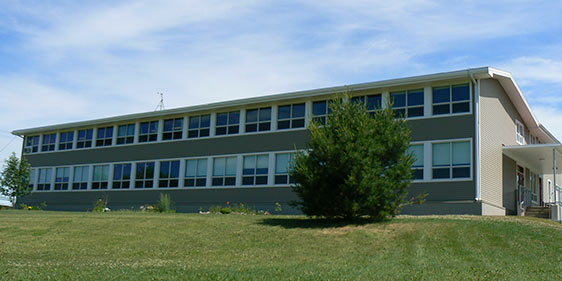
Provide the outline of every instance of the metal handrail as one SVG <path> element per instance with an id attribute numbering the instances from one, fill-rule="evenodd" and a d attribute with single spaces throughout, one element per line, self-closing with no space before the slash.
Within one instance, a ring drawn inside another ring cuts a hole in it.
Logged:
<path id="1" fill-rule="evenodd" d="M 520 212 L 522 215 L 525 211 L 527 207 L 531 206 L 532 197 L 532 193 L 531 190 L 521 185 L 518 185 L 517 192 L 517 197 L 519 204 Z"/>

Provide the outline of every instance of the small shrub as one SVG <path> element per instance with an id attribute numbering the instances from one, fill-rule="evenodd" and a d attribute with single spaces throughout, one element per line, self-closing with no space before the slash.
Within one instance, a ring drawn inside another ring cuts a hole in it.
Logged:
<path id="1" fill-rule="evenodd" d="M 173 207 L 173 202 L 169 194 L 165 194 L 161 193 L 160 195 L 160 199 L 155 205 L 154 203 L 153 209 L 155 212 L 166 213 L 174 213 L 175 211 Z"/>
<path id="2" fill-rule="evenodd" d="M 278 202 L 275 203 L 275 207 L 274 211 L 277 212 L 282 212 L 282 205 Z"/>
<path id="3" fill-rule="evenodd" d="M 93 203 L 94 207 L 93 206 L 92 212 L 105 212 L 109 211 L 109 208 L 107 208 L 107 200 L 98 199 L 98 200 Z"/>
<path id="4" fill-rule="evenodd" d="M 44 200 L 40 205 L 39 208 L 42 210 L 46 210 L 47 208 L 47 204 Z"/>
<path id="5" fill-rule="evenodd" d="M 252 215 L 260 214 L 264 214 L 267 213 L 261 210 L 257 211 L 247 205 L 248 204 L 242 203 L 238 203 L 231 204 L 230 201 L 227 201 L 225 206 L 218 205 L 214 205 L 210 207 L 208 213 L 213 214 L 254 214 Z M 200 213 L 204 213 L 201 210 Z"/>
<path id="6" fill-rule="evenodd" d="M 223 207 L 225 208 L 221 208 L 220 211 L 221 214 L 228 214 L 232 213 L 232 209 L 229 207 Z"/>

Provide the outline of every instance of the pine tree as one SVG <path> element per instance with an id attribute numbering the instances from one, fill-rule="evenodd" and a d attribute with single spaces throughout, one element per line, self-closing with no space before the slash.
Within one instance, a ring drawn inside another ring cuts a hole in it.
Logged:
<path id="1" fill-rule="evenodd" d="M 30 178 L 31 166 L 23 157 L 21 162 L 13 152 L 9 158 L 5 160 L 5 164 L 2 171 L 0 173 L 0 190 L 3 195 L 8 196 L 13 204 L 14 204 L 17 197 L 22 197 L 28 195 L 33 190 L 30 186 Z"/>
<path id="2" fill-rule="evenodd" d="M 326 126 L 313 122 L 309 128 L 310 132 L 309 150 L 297 154 L 293 167 L 293 175 L 296 183 L 294 190 L 302 201 L 296 203 L 305 215 L 318 217 L 353 219 L 366 216 L 372 220 L 381 220 L 390 216 L 395 216 L 406 202 L 407 191 L 412 177 L 411 167 L 415 158 L 407 153 L 410 140 L 410 130 L 404 118 L 396 118 L 390 106 L 376 111 L 372 117 L 363 103 L 350 103 L 346 97 L 333 100 L 330 106 L 332 112 L 328 117 Z"/>

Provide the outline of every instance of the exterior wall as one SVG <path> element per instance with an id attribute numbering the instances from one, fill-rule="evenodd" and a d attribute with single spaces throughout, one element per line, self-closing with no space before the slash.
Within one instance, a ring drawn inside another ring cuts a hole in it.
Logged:
<path id="1" fill-rule="evenodd" d="M 503 159 L 502 146 L 516 145 L 516 128 L 515 119 L 522 121 L 514 106 L 498 81 L 493 79 L 481 79 L 480 97 L 481 163 L 481 198 L 483 202 L 500 207 L 505 207 L 503 196 Z"/>
<path id="2" fill-rule="evenodd" d="M 551 191 L 551 195 L 552 193 L 554 188 L 553 174 L 551 173 L 549 174 L 544 174 L 543 177 L 543 202 L 550 202 L 551 199 L 554 200 L 553 195 L 549 197 L 549 193 L 548 180 L 550 180 L 552 184 Z M 556 180 L 556 185 L 561 186 L 562 186 L 562 175 L 558 173 Z M 559 199 L 559 201 L 562 200 L 562 199 Z"/>
<path id="3" fill-rule="evenodd" d="M 113 146 L 27 154 L 27 158 L 33 167 L 47 167 L 142 161 L 146 160 L 177 159 L 192 157 L 284 151 L 305 148 L 309 135 L 306 129 L 293 129 L 256 133 L 242 134 L 195 139 L 187 139 L 117 146 Z M 48 209 L 85 211 L 91 209 L 94 200 L 107 198 L 111 209 L 128 209 L 156 202 L 160 193 L 169 193 L 180 212 L 190 212 L 207 209 L 212 205 L 223 204 L 227 201 L 234 202 L 243 202 L 258 209 L 273 210 L 276 202 L 282 203 L 285 213 L 295 213 L 299 211 L 288 206 L 290 202 L 298 199 L 288 186 L 269 185 L 257 187 L 238 186 L 234 187 L 171 188 L 162 188 L 94 191 L 90 190 L 68 191 L 37 191 L 18 201 L 22 203 L 36 205 L 47 201 Z M 408 119 L 408 123 L 412 131 L 411 138 L 413 142 L 423 142 L 445 140 L 472 139 L 472 173 L 470 179 L 436 180 L 427 179 L 411 185 L 409 197 L 427 192 L 426 204 L 407 207 L 403 213 L 420 214 L 482 214 L 482 206 L 480 202 L 475 202 L 475 173 L 476 169 L 474 139 L 475 121 L 473 113 L 432 117 L 431 110 L 431 86 L 469 83 L 465 80 L 444 81 L 436 85 L 426 83 L 407 86 L 408 89 L 424 88 L 426 95 L 425 117 Z M 381 93 L 407 88 L 404 86 L 392 88 L 354 92 L 358 95 Z M 103 126 L 125 124 L 156 119 L 152 118 L 112 124 L 99 124 Z M 284 100 L 283 104 L 310 101 L 302 98 L 297 100 Z M 231 109 L 221 109 L 216 112 L 244 109 L 239 106 Z M 177 113 L 160 119 L 183 116 Z M 474 96 L 472 91 L 471 103 L 474 108 Z M 425 168 L 431 170 L 431 164 Z M 323 97 L 315 97 L 316 101 Z M 254 109 L 258 105 L 250 105 Z M 324 99 L 332 97 L 325 95 Z M 269 169 L 275 169 L 270 165 Z"/>
<path id="4" fill-rule="evenodd" d="M 503 183 L 503 205 L 506 209 L 506 214 L 511 215 L 515 215 L 517 211 L 516 189 L 517 185 L 516 180 L 516 161 L 504 155 L 503 154 L 502 165 L 502 169 L 503 173 L 502 177 Z"/>

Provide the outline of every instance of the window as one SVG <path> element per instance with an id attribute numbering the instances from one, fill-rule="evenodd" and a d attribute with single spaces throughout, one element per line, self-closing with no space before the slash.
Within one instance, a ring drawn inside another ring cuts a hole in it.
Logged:
<path id="1" fill-rule="evenodd" d="M 97 131 L 96 143 L 96 147 L 107 146 L 108 146 L 112 145 L 113 129 L 112 125 L 111 127 L 98 128 Z"/>
<path id="2" fill-rule="evenodd" d="M 194 187 L 195 186 L 199 187 L 206 186 L 207 166 L 207 159 L 193 159 L 191 160 L 186 160 L 186 169 L 184 182 L 184 186 Z"/>
<path id="3" fill-rule="evenodd" d="M 56 138 L 56 134 L 54 132 L 53 134 L 49 134 L 43 135 L 43 137 L 41 151 L 54 151 L 55 149 Z"/>
<path id="4" fill-rule="evenodd" d="M 373 116 L 374 116 L 376 110 L 382 108 L 382 95 L 380 94 L 374 94 L 376 95 L 361 96 L 353 97 L 351 100 L 352 103 L 364 103 L 362 104 L 366 106 L 367 111 Z"/>
<path id="5" fill-rule="evenodd" d="M 463 84 L 459 85 L 455 85 L 442 87 L 433 87 L 433 115 L 440 115 L 445 114 L 470 112 L 470 91 L 469 84 Z"/>
<path id="6" fill-rule="evenodd" d="M 246 111 L 246 117 L 245 132 L 269 131 L 271 128 L 271 107 L 264 107 L 266 108 L 251 109 Z"/>
<path id="7" fill-rule="evenodd" d="M 58 149 L 61 150 L 67 150 L 72 149 L 73 145 L 74 136 L 74 132 L 72 131 L 68 132 L 61 132 L 60 135 L 59 140 L 59 144 Z"/>
<path id="8" fill-rule="evenodd" d="M 183 118 L 177 118 L 173 119 L 170 119 L 164 120 L 163 134 L 162 139 L 165 140 L 171 140 L 182 139 L 183 129 Z"/>
<path id="9" fill-rule="evenodd" d="M 312 113 L 314 122 L 317 122 L 318 124 L 325 125 L 327 124 L 327 118 L 330 113 L 331 115 L 331 111 L 330 104 L 333 102 L 329 101 L 315 101 L 317 102 L 313 102 L 313 109 Z"/>
<path id="10" fill-rule="evenodd" d="M 130 187 L 131 171 L 132 164 L 128 163 L 124 164 L 115 164 L 114 167 L 114 172 L 113 176 L 112 189 L 126 189 Z"/>
<path id="11" fill-rule="evenodd" d="M 116 140 L 116 144 L 118 145 L 125 144 L 130 144 L 134 143 L 135 128 L 135 124 L 128 124 L 124 125 L 119 125 L 118 128 L 118 132 Z"/>
<path id="12" fill-rule="evenodd" d="M 40 168 L 39 171 L 39 176 L 37 186 L 37 190 L 42 191 L 46 191 L 51 189 L 52 169 L 53 168 Z"/>
<path id="13" fill-rule="evenodd" d="M 77 143 L 76 147 L 79 148 L 88 148 L 92 146 L 93 130 L 94 129 L 87 129 L 83 130 L 79 130 L 78 132 Z"/>
<path id="14" fill-rule="evenodd" d="M 92 189 L 107 189 L 108 187 L 109 171 L 109 165 L 95 165 L 93 168 Z"/>
<path id="15" fill-rule="evenodd" d="M 218 113 L 216 123 L 215 135 L 219 135 L 236 134 L 239 132 L 239 119 L 240 115 L 239 111 L 232 111 L 234 112 L 222 113 Z"/>
<path id="16" fill-rule="evenodd" d="M 266 153 L 266 155 L 260 155 L 244 156 L 243 163 L 243 172 L 242 185 L 263 185 L 267 184 L 268 180 L 268 167 L 269 157 Z"/>
<path id="17" fill-rule="evenodd" d="M 468 141 L 464 141 L 462 142 L 457 142 L 435 143 L 432 145 L 433 151 L 433 178 L 436 179 L 461 178 L 469 178 L 470 176 L 471 153 L 470 142 Z"/>
<path id="18" fill-rule="evenodd" d="M 136 165 L 135 188 L 152 188 L 153 186 L 154 172 L 154 162 L 144 162 L 140 163 L 137 163 Z"/>
<path id="19" fill-rule="evenodd" d="M 152 142 L 157 141 L 158 129 L 158 121 L 152 121 L 148 122 L 142 122 L 140 123 L 139 134 L 139 143 L 148 142 Z"/>
<path id="20" fill-rule="evenodd" d="M 210 116 L 208 113 L 207 115 L 195 116 L 191 116 L 189 119 L 189 123 L 188 138 L 192 138 L 207 137 L 209 136 L 210 128 Z"/>
<path id="21" fill-rule="evenodd" d="M 282 153 L 276 154 L 275 171 L 275 184 L 293 184 L 294 180 L 290 173 L 292 169 L 294 157 L 294 153 Z"/>
<path id="22" fill-rule="evenodd" d="M 516 142 L 519 144 L 524 145 L 525 143 L 525 128 L 523 124 L 517 120 L 516 121 L 516 125 L 517 129 L 516 136 Z"/>
<path id="23" fill-rule="evenodd" d="M 39 143 L 40 137 L 38 136 L 27 136 L 26 139 L 24 152 L 27 153 L 34 153 L 39 151 Z"/>
<path id="24" fill-rule="evenodd" d="M 232 186 L 236 184 L 236 167 L 237 157 L 221 157 L 219 158 L 213 158 L 213 171 L 212 186 Z"/>
<path id="25" fill-rule="evenodd" d="M 401 117 L 405 118 L 416 117 L 424 116 L 424 89 L 418 89 L 416 90 L 411 90 L 398 92 L 394 92 L 390 93 L 390 97 L 392 104 L 392 108 L 396 117 Z"/>
<path id="26" fill-rule="evenodd" d="M 279 106 L 278 111 L 278 123 L 277 127 L 280 131 L 281 129 L 298 128 L 303 128 L 305 125 L 305 106 L 304 102 L 299 104 L 295 104 L 289 105 Z"/>
<path id="27" fill-rule="evenodd" d="M 33 190 L 35 183 L 35 179 L 36 169 L 31 169 L 30 172 L 29 184 L 29 188 Z"/>
<path id="28" fill-rule="evenodd" d="M 411 145 L 408 150 L 408 153 L 413 155 L 415 159 L 415 160 L 412 166 L 413 179 L 416 180 L 423 180 L 424 172 L 423 174 L 424 164 L 424 148 L 423 144 L 418 144 L 420 145 Z"/>
<path id="29" fill-rule="evenodd" d="M 87 189 L 88 182 L 89 168 L 88 166 L 80 166 L 78 167 L 74 167 L 73 180 L 72 190 L 83 190 Z"/>
<path id="30" fill-rule="evenodd" d="M 68 190 L 69 182 L 70 168 L 68 167 L 58 167 L 60 168 L 56 168 L 56 174 L 55 181 L 54 190 Z"/>
<path id="31" fill-rule="evenodd" d="M 179 187 L 179 172 L 180 160 L 174 161 L 160 161 L 159 187 L 163 188 L 170 187 Z"/>

